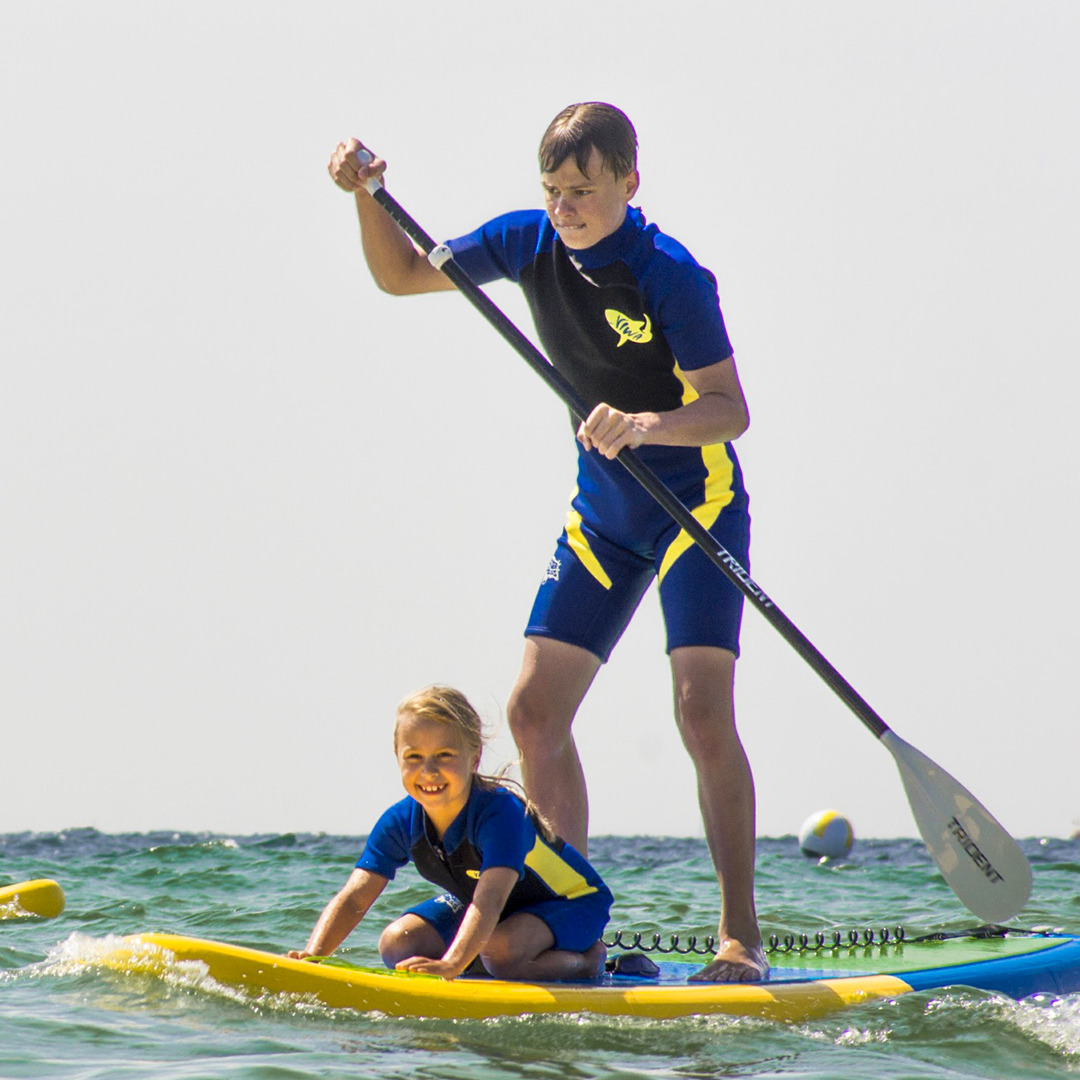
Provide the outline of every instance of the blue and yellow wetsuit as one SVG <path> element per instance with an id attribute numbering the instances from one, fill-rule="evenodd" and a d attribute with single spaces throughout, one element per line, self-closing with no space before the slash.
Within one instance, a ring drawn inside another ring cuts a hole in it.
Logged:
<path id="1" fill-rule="evenodd" d="M 541 919 L 552 929 L 556 948 L 584 952 L 599 939 L 607 922 L 613 895 L 590 863 L 575 848 L 558 838 L 551 844 L 539 833 L 523 802 L 508 789 L 473 782 L 468 802 L 440 840 L 421 805 L 409 796 L 389 808 L 379 819 L 356 866 L 393 880 L 396 870 L 412 861 L 422 876 L 448 892 L 408 909 L 433 924 L 448 945 L 454 938 L 481 872 L 492 867 L 509 867 L 518 871 L 519 881 L 510 894 L 501 917 L 525 911 Z"/>
<path id="2" fill-rule="evenodd" d="M 591 248 L 571 251 L 561 242 L 543 210 L 506 214 L 448 244 L 457 263 L 479 284 L 506 277 L 522 285 L 546 354 L 591 408 L 603 401 L 625 412 L 671 411 L 697 397 L 684 374 L 732 357 L 713 277 L 681 245 L 646 222 L 642 212 L 630 207 L 620 228 Z M 538 593 L 525 634 L 548 636 L 583 647 L 606 661 L 652 578 L 658 577 L 669 650 L 686 645 L 715 645 L 737 653 L 743 597 L 621 465 L 579 446 L 577 484 L 565 527 Z M 748 569 L 749 513 L 739 464 L 730 443 L 703 447 L 642 446 L 637 453 L 744 568 Z"/>

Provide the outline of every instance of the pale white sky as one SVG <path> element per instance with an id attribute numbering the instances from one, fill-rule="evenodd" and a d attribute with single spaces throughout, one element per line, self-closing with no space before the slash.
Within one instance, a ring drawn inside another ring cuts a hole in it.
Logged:
<path id="1" fill-rule="evenodd" d="M 765 590 L 899 733 L 963 781 L 1015 835 L 1068 835 L 1080 815 L 1075 779 L 1078 583 L 1071 474 L 1077 457 L 1075 314 L 1080 283 L 1080 8 L 1070 2 L 600 2 L 559 9 L 499 3 L 36 2 L 0 1 L 0 364 L 0 831 L 63 829 L 364 832 L 400 791 L 389 743 L 394 703 L 431 680 L 458 684 L 497 725 L 521 655 L 521 630 L 571 490 L 573 453 L 564 408 L 466 303 L 454 295 L 393 300 L 376 292 L 362 263 L 351 204 L 324 173 L 331 145 L 355 133 L 390 160 L 393 192 L 435 237 L 456 236 L 502 210 L 538 204 L 534 148 L 550 117 L 571 100 L 610 99 L 633 117 L 642 142 L 640 206 L 715 272 L 754 422 L 739 444 L 753 510 L 752 573 Z M 740 727 L 757 776 L 759 833 L 788 834 L 822 806 L 846 812 L 861 835 L 916 834 L 892 758 L 758 615 L 747 610 L 738 686 Z M 674 732 L 660 618 L 651 592 L 577 722 L 598 833 L 700 834 L 691 770 Z M 511 285 L 490 294 L 531 335 L 526 309 Z M 488 764 L 513 753 L 503 724 Z"/>

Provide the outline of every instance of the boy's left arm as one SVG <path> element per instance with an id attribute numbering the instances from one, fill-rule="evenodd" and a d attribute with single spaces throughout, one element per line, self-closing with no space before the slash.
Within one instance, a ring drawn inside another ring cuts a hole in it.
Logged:
<path id="1" fill-rule="evenodd" d="M 595 449 L 611 460 L 625 447 L 636 448 L 644 444 L 676 446 L 703 446 L 729 442 L 739 437 L 749 425 L 749 415 L 733 356 L 709 366 L 684 372 L 685 378 L 698 396 L 692 401 L 669 412 L 625 413 L 605 403 L 596 406 L 579 428 L 578 439 L 586 449 Z"/>
<path id="2" fill-rule="evenodd" d="M 454 979 L 466 969 L 480 952 L 498 924 L 509 895 L 519 880 L 518 870 L 510 867 L 492 867 L 481 873 L 471 902 L 455 937 L 441 959 L 412 957 L 397 963 L 397 969 L 438 975 L 446 979 Z"/>

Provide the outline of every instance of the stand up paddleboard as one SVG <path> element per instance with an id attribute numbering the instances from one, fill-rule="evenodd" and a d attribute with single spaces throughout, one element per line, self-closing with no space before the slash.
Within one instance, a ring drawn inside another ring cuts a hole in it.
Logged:
<path id="1" fill-rule="evenodd" d="M 1080 937 L 1019 933 L 989 938 L 972 936 L 929 941 L 892 940 L 870 944 L 815 945 L 773 949 L 771 974 L 765 983 L 702 984 L 686 980 L 700 965 L 663 960 L 654 977 L 611 975 L 589 982 L 539 984 L 464 977 L 449 982 L 434 976 L 363 967 L 332 959 L 316 963 L 218 942 L 160 933 L 131 936 L 97 962 L 116 971 L 165 974 L 175 962 L 198 961 L 214 981 L 255 994 L 276 993 L 305 996 L 326 1005 L 407 1017 L 478 1019 L 537 1013 L 578 1013 L 665 1018 L 707 1014 L 727 1014 L 796 1022 L 818 1017 L 858 1003 L 892 998 L 915 991 L 964 986 L 1021 998 L 1037 993 L 1057 994 L 1080 991 Z"/>
<path id="2" fill-rule="evenodd" d="M 0 919 L 13 918 L 34 915 L 45 918 L 57 917 L 65 908 L 65 897 L 62 887 L 56 882 L 49 879 L 37 879 L 0 888 Z"/>

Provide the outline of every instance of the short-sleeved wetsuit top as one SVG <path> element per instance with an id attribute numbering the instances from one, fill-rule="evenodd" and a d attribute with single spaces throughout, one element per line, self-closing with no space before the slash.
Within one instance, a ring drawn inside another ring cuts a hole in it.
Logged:
<path id="1" fill-rule="evenodd" d="M 389 808 L 379 819 L 356 866 L 392 879 L 399 868 L 412 861 L 421 875 L 467 904 L 471 901 L 480 873 L 492 867 L 508 867 L 517 871 L 520 879 L 507 900 L 502 917 L 549 902 L 589 898 L 590 907 L 601 899 L 610 907 L 611 893 L 591 864 L 571 846 L 560 839 L 550 845 L 539 833 L 520 799 L 505 788 L 486 789 L 474 783 L 465 807 L 440 839 L 420 804 L 409 796 Z"/>
<path id="2" fill-rule="evenodd" d="M 640 211 L 630 207 L 620 228 L 588 249 L 567 250 L 543 210 L 509 213 L 448 244 L 456 262 L 478 285 L 505 277 L 522 286 L 543 347 L 555 368 L 567 378 L 590 409 L 602 401 L 626 412 L 674 410 L 698 397 L 684 375 L 733 356 L 719 304 L 715 279 L 683 246 L 647 222 Z M 533 612 L 528 633 L 549 634 L 589 649 L 606 659 L 647 584 L 623 561 L 648 560 L 647 578 L 659 577 L 670 648 L 685 644 L 717 644 L 736 651 L 742 596 L 714 568 L 705 573 L 704 562 L 682 583 L 664 592 L 665 577 L 694 545 L 684 531 L 672 530 L 669 516 L 622 466 L 578 445 L 578 484 L 553 566 L 571 554 L 603 590 L 616 593 L 575 603 L 580 615 L 560 617 L 546 602 Z M 641 446 L 636 453 L 746 568 L 749 521 L 740 465 L 730 443 L 701 447 Z M 691 616 L 674 610 L 682 603 L 674 596 L 697 592 L 702 582 L 726 598 L 725 629 L 702 625 L 706 607 Z M 597 612 L 600 601 L 611 607 L 600 630 L 582 613 Z M 624 571 L 634 582 L 620 586 Z"/>

